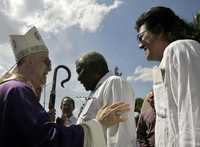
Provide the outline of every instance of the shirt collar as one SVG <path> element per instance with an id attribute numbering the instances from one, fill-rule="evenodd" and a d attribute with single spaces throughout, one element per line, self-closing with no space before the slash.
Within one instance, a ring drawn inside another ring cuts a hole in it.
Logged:
<path id="1" fill-rule="evenodd" d="M 110 71 L 107 73 L 100 79 L 95 88 L 96 89 L 108 78 L 110 78 L 108 77 L 115 75 Z"/>

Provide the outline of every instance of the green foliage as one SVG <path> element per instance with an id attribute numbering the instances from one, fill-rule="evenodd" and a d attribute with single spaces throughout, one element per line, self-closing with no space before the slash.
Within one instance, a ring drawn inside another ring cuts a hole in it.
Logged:
<path id="1" fill-rule="evenodd" d="M 200 9 L 194 17 L 194 24 L 196 29 L 200 31 Z"/>
<path id="2" fill-rule="evenodd" d="M 199 10 L 196 16 L 196 21 L 198 30 L 200 30 L 200 10 Z"/>

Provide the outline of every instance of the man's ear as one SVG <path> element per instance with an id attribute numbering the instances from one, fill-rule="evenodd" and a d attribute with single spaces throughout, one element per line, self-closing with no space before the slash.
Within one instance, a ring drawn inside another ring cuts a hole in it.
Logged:
<path id="1" fill-rule="evenodd" d="M 156 30 L 157 34 L 156 32 L 157 36 L 157 38 L 163 41 L 165 41 L 167 38 L 167 36 L 162 26 L 161 25 L 157 25 Z"/>
<path id="2" fill-rule="evenodd" d="M 98 80 L 102 78 L 104 75 L 100 73 L 96 73 L 95 76 Z"/>
<path id="3" fill-rule="evenodd" d="M 163 32 L 161 32 L 158 36 L 161 41 L 168 41 L 168 37 L 169 38 L 167 34 Z"/>

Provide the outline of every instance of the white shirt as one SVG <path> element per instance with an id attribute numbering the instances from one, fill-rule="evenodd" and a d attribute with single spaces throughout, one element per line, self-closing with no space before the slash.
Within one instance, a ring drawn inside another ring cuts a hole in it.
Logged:
<path id="1" fill-rule="evenodd" d="M 65 120 L 64 125 L 66 126 L 70 126 L 74 124 L 76 124 L 77 120 L 77 119 L 73 114 L 71 117 Z"/>
<path id="2" fill-rule="evenodd" d="M 133 91 L 131 87 L 126 80 L 125 80 L 118 76 L 113 75 L 109 72 L 103 77 L 102 78 L 98 83 L 95 90 L 91 92 L 89 96 L 90 98 L 84 108 L 78 119 L 78 123 L 81 123 L 92 119 L 95 118 L 97 112 L 103 105 L 107 104 L 111 104 L 114 102 L 118 101 L 122 101 L 127 102 L 130 106 L 132 108 L 130 112 L 125 115 L 128 115 L 128 121 L 124 122 L 125 123 L 120 123 L 106 130 L 105 135 L 106 135 L 107 147 L 135 147 L 136 145 L 136 134 L 135 121 L 133 116 L 134 112 L 134 96 Z"/>
<path id="3" fill-rule="evenodd" d="M 200 43 L 193 40 L 177 40 L 179 41 L 172 42 L 165 50 L 163 58 L 165 61 L 165 72 L 164 83 L 165 89 L 167 96 L 166 95 L 167 101 L 167 119 L 168 121 L 167 126 L 168 130 L 167 147 L 195 147 L 200 146 L 200 86 L 200 79 L 199 81 L 200 73 Z"/>
<path id="4" fill-rule="evenodd" d="M 167 93 L 164 83 L 164 73 L 162 72 L 165 66 L 165 62 L 164 57 L 159 67 L 157 67 L 157 66 L 153 68 L 153 80 L 154 86 L 153 84 L 154 96 L 154 104 L 156 112 L 156 116 L 155 133 L 155 147 L 167 147 L 168 141 L 168 117 L 167 112 L 168 108 Z"/>
<path id="5" fill-rule="evenodd" d="M 106 143 L 104 135 L 104 130 L 102 126 L 97 120 L 93 119 L 93 120 L 88 121 L 81 124 L 82 128 L 83 126 L 84 132 L 84 147 L 106 147 Z"/>

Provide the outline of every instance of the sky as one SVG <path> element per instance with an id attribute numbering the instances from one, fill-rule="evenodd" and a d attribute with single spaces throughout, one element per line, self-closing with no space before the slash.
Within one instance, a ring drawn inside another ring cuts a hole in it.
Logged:
<path id="1" fill-rule="evenodd" d="M 53 69 L 58 65 L 65 65 L 70 68 L 72 75 L 71 80 L 65 84 L 65 88 L 60 87 L 60 81 L 65 78 L 66 74 L 64 70 L 59 70 L 57 79 L 56 100 L 56 107 L 59 115 L 59 107 L 62 97 L 69 96 L 75 99 L 77 108 L 76 111 L 77 112 L 84 99 L 88 94 L 77 80 L 77 76 L 74 65 L 75 61 L 81 54 L 92 51 L 98 52 L 104 55 L 108 63 L 109 69 L 113 71 L 116 65 L 119 67 L 119 72 L 122 72 L 122 76 L 128 80 L 133 88 L 135 93 L 135 97 L 144 97 L 152 87 L 152 67 L 160 64 L 157 62 L 148 62 L 144 57 L 143 51 L 138 48 L 134 26 L 136 19 L 145 11 L 154 6 L 165 6 L 172 9 L 182 18 L 189 22 L 191 22 L 194 16 L 200 8 L 200 0 L 113 0 L 33 0 L 0 0 L 0 18 L 1 22 L 0 26 L 0 74 L 2 74 L 16 63 L 14 57 L 9 40 L 9 34 L 23 34 L 33 26 L 36 26 L 41 34 L 49 50 Z M 47 108 L 50 90 L 51 90 L 53 74 L 53 70 L 49 73 L 46 87 L 41 98 L 41 104 Z"/>

